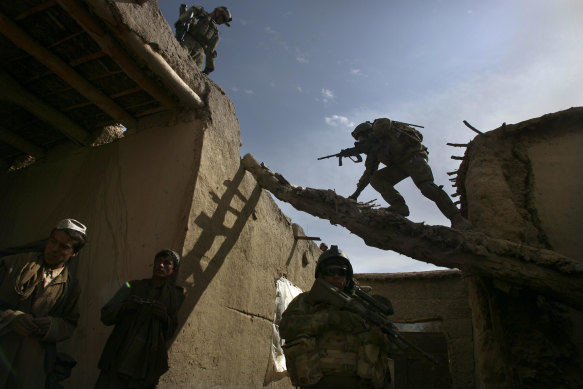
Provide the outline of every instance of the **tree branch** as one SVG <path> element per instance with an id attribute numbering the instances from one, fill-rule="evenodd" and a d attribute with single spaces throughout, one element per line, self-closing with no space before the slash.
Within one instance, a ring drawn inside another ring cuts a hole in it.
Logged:
<path id="1" fill-rule="evenodd" d="M 253 175 L 261 187 L 269 191 L 280 200 L 289 203 L 295 208 L 344 227 L 364 240 L 367 245 L 385 250 L 391 250 L 418 260 L 449 268 L 455 268 L 477 275 L 483 275 L 524 287 L 552 297 L 566 304 L 579 309 L 583 309 L 583 264 L 556 252 L 524 245 L 515 242 L 491 238 L 482 233 L 470 231 L 461 232 L 442 226 L 432 226 L 414 222 L 383 209 L 375 209 L 369 204 L 358 203 L 338 195 L 334 191 L 305 188 L 291 184 L 282 176 L 259 164 L 251 154 L 246 154 L 242 161 L 243 167 Z"/>

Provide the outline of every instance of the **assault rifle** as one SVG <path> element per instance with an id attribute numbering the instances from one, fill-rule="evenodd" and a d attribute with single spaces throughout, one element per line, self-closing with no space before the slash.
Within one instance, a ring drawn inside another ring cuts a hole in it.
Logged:
<path id="1" fill-rule="evenodd" d="M 187 9 L 185 4 L 181 4 L 179 11 L 180 15 L 179 20 L 175 24 L 176 34 L 176 38 L 180 44 L 183 44 L 186 34 L 189 30 L 195 18 L 194 10 L 190 10 L 186 15 Z"/>
<path id="2" fill-rule="evenodd" d="M 355 142 L 355 147 L 345 149 L 341 149 L 340 153 L 325 156 L 317 158 L 317 160 L 320 160 L 334 157 L 338 157 L 339 166 L 342 166 L 342 158 L 348 158 L 354 162 L 359 163 L 363 161 L 363 160 L 360 154 L 364 153 L 363 142 Z"/>
<path id="3" fill-rule="evenodd" d="M 385 315 L 392 313 L 392 308 L 375 299 L 356 285 L 355 296 L 348 295 L 321 278 L 317 278 L 309 293 L 309 300 L 312 302 L 323 302 L 345 310 L 351 311 L 357 314 L 370 324 L 378 326 L 381 330 L 391 338 L 393 342 L 403 349 L 409 347 L 413 349 L 435 364 L 439 364 L 436 359 L 418 347 L 411 343 L 400 334 L 393 324 L 387 319 Z"/>

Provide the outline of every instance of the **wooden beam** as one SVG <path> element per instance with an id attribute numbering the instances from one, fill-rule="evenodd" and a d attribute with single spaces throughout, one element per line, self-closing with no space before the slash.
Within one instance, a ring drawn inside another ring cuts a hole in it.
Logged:
<path id="1" fill-rule="evenodd" d="M 251 154 L 246 154 L 242 160 L 242 166 L 253 175 L 260 186 L 269 191 L 277 198 L 290 204 L 295 208 L 344 227 L 354 234 L 362 238 L 368 246 L 394 251 L 418 260 L 449 268 L 456 268 L 475 275 L 485 276 L 529 289 L 548 296 L 579 310 L 583 310 L 583 263 L 556 252 L 502 239 L 492 238 L 482 233 L 473 231 L 459 231 L 441 226 L 433 226 L 412 222 L 386 209 L 372 209 L 338 195 L 331 190 L 321 190 L 292 185 L 279 174 L 271 171 L 263 164 L 259 164 Z"/>
<path id="2" fill-rule="evenodd" d="M 36 158 L 40 158 L 45 156 L 45 151 L 31 142 L 1 127 L 0 128 L 0 141 L 9 145 L 23 152 Z"/>
<path id="3" fill-rule="evenodd" d="M 0 72 L 0 84 L 3 92 L 0 96 L 0 99 L 12 102 L 22 107 L 40 119 L 48 123 L 57 130 L 63 133 L 70 139 L 81 145 L 88 145 L 90 142 L 90 134 L 77 124 L 57 110 L 47 104 L 23 88 L 19 83 L 4 72 Z"/>
<path id="4" fill-rule="evenodd" d="M 110 55 L 126 73 L 132 79 L 149 94 L 163 105 L 169 109 L 175 109 L 177 104 L 168 92 L 157 85 L 135 62 L 112 36 L 107 31 L 101 20 L 97 20 L 85 7 L 75 0 L 58 0 L 59 4 L 76 20 L 99 45 L 103 51 Z"/>
<path id="5" fill-rule="evenodd" d="M 19 47 L 27 52 L 69 84 L 82 95 L 91 101 L 118 122 L 122 124 L 127 128 L 133 128 L 137 126 L 137 120 L 117 104 L 101 91 L 91 84 L 78 73 L 58 57 L 48 50 L 35 40 L 5 15 L 0 12 L 0 32 L 4 35 Z"/>
<path id="6" fill-rule="evenodd" d="M 57 1 L 55 0 L 50 0 L 36 6 L 29 8 L 25 11 L 16 16 L 15 16 L 14 20 L 21 20 L 29 16 L 39 12 L 43 11 L 56 5 Z"/>

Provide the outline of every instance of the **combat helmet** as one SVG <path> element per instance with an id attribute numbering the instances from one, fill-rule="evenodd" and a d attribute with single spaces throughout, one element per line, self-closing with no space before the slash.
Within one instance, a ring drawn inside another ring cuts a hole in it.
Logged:
<path id="1" fill-rule="evenodd" d="M 318 277 L 320 270 L 326 266 L 331 265 L 337 265 L 335 264 L 346 266 L 348 274 L 347 273 L 347 278 L 351 283 L 353 275 L 353 269 L 349 260 L 348 256 L 341 250 L 339 250 L 337 245 L 331 245 L 331 247 L 322 253 L 318 259 L 316 268 L 315 273 L 315 278 L 319 278 Z"/>
<path id="2" fill-rule="evenodd" d="M 232 20 L 232 16 L 230 12 L 227 7 L 223 6 L 220 6 L 215 8 L 214 12 L 218 12 L 219 13 L 224 17 L 225 21 L 225 23 L 223 23 L 229 27 L 230 27 L 229 21 L 230 23 Z"/>
<path id="3" fill-rule="evenodd" d="M 371 123 L 372 122 L 367 121 L 362 123 L 355 127 L 351 134 L 355 140 L 358 140 L 358 136 L 366 133 L 372 131 L 373 127 Z"/>

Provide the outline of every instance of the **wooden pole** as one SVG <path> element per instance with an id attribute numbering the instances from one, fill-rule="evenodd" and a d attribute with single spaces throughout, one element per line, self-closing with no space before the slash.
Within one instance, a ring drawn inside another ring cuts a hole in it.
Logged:
<path id="1" fill-rule="evenodd" d="M 4 14 L 0 11 L 0 32 L 20 48 L 24 50 L 52 71 L 76 90 L 82 95 L 95 104 L 115 120 L 123 125 L 127 128 L 135 128 L 137 125 L 137 120 L 102 92 L 90 83 L 62 60 L 44 47 L 30 36 Z"/>

